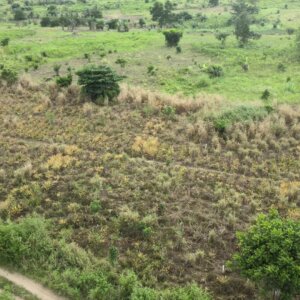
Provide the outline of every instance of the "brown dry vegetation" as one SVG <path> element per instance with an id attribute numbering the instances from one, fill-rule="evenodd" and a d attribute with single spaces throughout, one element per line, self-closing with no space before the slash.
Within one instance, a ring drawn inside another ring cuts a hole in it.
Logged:
<path id="1" fill-rule="evenodd" d="M 66 238 L 89 250 L 98 257 L 106 258 L 111 245 L 117 246 L 120 256 L 116 268 L 132 268 L 147 285 L 160 286 L 185 283 L 193 280 L 212 291 L 216 299 L 254 299 L 254 287 L 224 266 L 235 248 L 235 232 L 245 228 L 259 213 L 275 206 L 284 214 L 300 218 L 300 106 L 273 104 L 274 111 L 258 121 L 236 122 L 226 130 L 225 134 L 218 133 L 209 117 L 238 106 L 218 97 L 198 96 L 192 99 L 151 93 L 138 88 L 123 86 L 118 105 L 98 107 L 91 103 L 83 103 L 77 85 L 60 91 L 54 83 L 38 87 L 28 78 L 22 78 L 16 87 L 1 86 L 0 100 L 0 212 L 2 217 L 16 218 L 34 212 L 41 214 L 55 223 L 57 231 L 67 230 Z M 171 116 L 164 113 L 165 106 L 175 107 L 176 113 Z M 98 212 L 91 208 L 96 203 L 99 207 Z M 262 103 L 254 103 L 258 108 Z"/>

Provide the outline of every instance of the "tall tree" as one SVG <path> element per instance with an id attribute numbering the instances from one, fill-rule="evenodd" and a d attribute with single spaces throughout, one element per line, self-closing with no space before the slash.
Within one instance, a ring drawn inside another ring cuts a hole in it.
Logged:
<path id="1" fill-rule="evenodd" d="M 172 23 L 172 22 L 174 19 L 174 14 L 173 12 L 174 6 L 170 1 L 166 1 L 165 4 L 163 4 L 159 2 L 155 2 L 153 7 L 150 10 L 151 16 L 152 14 L 152 19 L 153 21 L 157 21 L 159 23 L 160 27 L 163 27 L 164 25 Z"/>
<path id="2" fill-rule="evenodd" d="M 237 40 L 238 40 L 241 47 L 248 43 L 249 39 L 255 38 L 259 36 L 258 35 L 251 31 L 250 26 L 253 22 L 254 19 L 254 15 L 258 13 L 258 9 L 254 1 L 248 0 L 250 1 L 244 0 L 237 0 L 232 6 L 233 13 L 233 17 L 232 18 L 235 29 L 235 33 Z"/>

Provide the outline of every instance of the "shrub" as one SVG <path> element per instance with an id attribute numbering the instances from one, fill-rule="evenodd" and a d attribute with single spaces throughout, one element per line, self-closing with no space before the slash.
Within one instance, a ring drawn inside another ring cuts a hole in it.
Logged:
<path id="1" fill-rule="evenodd" d="M 108 28 L 112 30 L 113 30 L 117 29 L 119 24 L 119 20 L 117 19 L 112 19 L 108 21 L 107 24 Z"/>
<path id="2" fill-rule="evenodd" d="M 150 64 L 147 68 L 147 73 L 151 76 L 155 76 L 157 72 L 157 68 L 155 66 L 151 65 Z"/>
<path id="3" fill-rule="evenodd" d="M 140 284 L 137 277 L 135 273 L 131 271 L 126 271 L 122 273 L 119 280 L 120 288 L 120 299 L 130 299 L 130 297 L 134 290 L 135 289 L 140 286 Z"/>
<path id="4" fill-rule="evenodd" d="M 215 37 L 221 42 L 221 46 L 224 47 L 225 47 L 225 43 L 227 38 L 229 35 L 228 33 L 220 32 L 221 33 L 217 33 Z"/>
<path id="5" fill-rule="evenodd" d="M 1 79 L 7 82 L 8 85 L 11 85 L 18 81 L 18 76 L 16 72 L 10 69 L 5 68 L 3 69 L 2 70 L 1 75 Z"/>
<path id="6" fill-rule="evenodd" d="M 174 119 L 176 114 L 176 110 L 175 108 L 171 106 L 166 105 L 162 108 L 162 112 L 165 117 L 169 119 Z"/>
<path id="7" fill-rule="evenodd" d="M 287 30 L 286 30 L 289 36 L 290 35 L 291 35 L 295 33 L 295 29 L 293 28 L 287 28 Z"/>
<path id="8" fill-rule="evenodd" d="M 271 94 L 269 90 L 267 89 L 263 91 L 265 92 L 262 93 L 261 99 L 264 100 L 268 100 L 270 98 Z"/>
<path id="9" fill-rule="evenodd" d="M 176 30 L 177 29 L 172 29 L 170 30 L 164 31 L 163 33 L 165 37 L 166 43 L 168 47 L 174 47 L 178 46 L 179 42 L 183 35 L 182 31 Z"/>
<path id="10" fill-rule="evenodd" d="M 127 63 L 127 61 L 125 59 L 119 58 L 114 62 L 117 64 L 119 64 L 123 69 Z"/>
<path id="11" fill-rule="evenodd" d="M 92 213 L 96 213 L 100 212 L 102 205 L 101 207 L 101 202 L 99 200 L 95 200 L 91 202 L 90 205 L 90 209 Z"/>
<path id="12" fill-rule="evenodd" d="M 10 38 L 6 37 L 8 38 L 5 38 L 0 41 L 0 45 L 3 47 L 7 46 L 9 44 Z"/>
<path id="13" fill-rule="evenodd" d="M 213 123 L 216 130 L 220 133 L 224 133 L 228 127 L 237 122 L 242 122 L 254 120 L 258 120 L 262 119 L 268 115 L 271 111 L 271 110 L 265 107 L 256 107 L 244 106 L 240 106 L 236 108 L 235 109 L 226 111 L 218 116 L 212 117 L 211 119 Z"/>
<path id="14" fill-rule="evenodd" d="M 238 240 L 239 252 L 233 256 L 232 265 L 241 272 L 242 275 L 253 281 L 266 291 L 272 292 L 274 296 L 280 294 L 280 299 L 290 299 L 299 292 L 300 288 L 300 230 L 300 222 L 294 220 L 281 218 L 277 211 L 273 210 L 267 215 L 260 214 L 255 224 L 245 232 L 239 232 L 237 235 Z"/>
<path id="15" fill-rule="evenodd" d="M 53 66 L 53 71 L 55 72 L 55 76 L 59 76 L 59 72 L 60 72 L 61 65 L 57 64 Z"/>
<path id="16" fill-rule="evenodd" d="M 216 65 L 212 65 L 208 67 L 206 71 L 208 74 L 210 78 L 214 78 L 223 76 L 224 74 L 222 66 Z"/>
<path id="17" fill-rule="evenodd" d="M 277 70 L 280 72 L 285 72 L 286 71 L 286 67 L 283 63 L 279 63 L 277 67 Z"/>
<path id="18" fill-rule="evenodd" d="M 183 300 L 181 299 L 190 300 L 195 300 L 193 299 L 202 300 L 210 300 L 211 298 L 209 294 L 204 290 L 200 288 L 194 283 L 185 287 L 179 288 L 175 288 L 171 293 L 172 297 L 168 298 L 165 299 L 168 300 Z"/>
<path id="19" fill-rule="evenodd" d="M 61 76 L 56 79 L 56 82 L 59 87 L 67 87 L 71 85 L 72 81 L 72 79 L 73 79 L 71 74 L 66 75 L 68 76 Z"/>
<path id="20" fill-rule="evenodd" d="M 91 100 L 97 104 L 103 104 L 106 98 L 110 102 L 114 100 L 119 95 L 120 91 L 119 83 L 117 83 L 123 79 L 123 77 L 117 75 L 110 67 L 106 66 L 90 66 L 81 70 L 76 73 L 79 78 L 78 83 L 83 86 L 82 91 L 91 98 Z"/>
<path id="21" fill-rule="evenodd" d="M 218 6 L 219 4 L 219 0 L 209 0 L 209 5 L 212 7 Z"/>
<path id="22" fill-rule="evenodd" d="M 48 256 L 52 249 L 51 243 L 45 222 L 41 219 L 33 218 L 27 218 L 18 223 L 0 223 L 0 254 L 1 252 L 0 260 L 2 264 L 6 264 L 21 267 L 24 262 L 28 265 L 33 261 L 38 264 L 38 260 Z"/>
<path id="23" fill-rule="evenodd" d="M 109 260 L 112 265 L 116 265 L 115 264 L 118 258 L 119 253 L 117 248 L 115 246 L 111 246 L 109 249 Z"/>
<path id="24" fill-rule="evenodd" d="M 178 54 L 182 53 L 182 48 L 180 46 L 176 46 L 176 53 Z"/>
<path id="25" fill-rule="evenodd" d="M 146 24 L 146 23 L 144 19 L 142 18 L 140 18 L 139 21 L 139 25 L 142 29 Z"/>

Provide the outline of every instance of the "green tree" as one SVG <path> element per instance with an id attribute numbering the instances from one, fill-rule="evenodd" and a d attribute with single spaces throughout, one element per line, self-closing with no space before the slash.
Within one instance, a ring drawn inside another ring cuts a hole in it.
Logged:
<path id="1" fill-rule="evenodd" d="M 168 47 L 174 47 L 178 46 L 179 42 L 183 35 L 182 31 L 181 31 L 174 29 L 170 29 L 172 30 L 167 30 L 163 32 L 163 33 L 165 37 L 166 43 Z"/>
<path id="2" fill-rule="evenodd" d="M 22 8 L 17 8 L 19 9 L 14 10 L 14 20 L 17 21 L 21 21 L 26 20 L 26 16 Z"/>
<path id="3" fill-rule="evenodd" d="M 235 29 L 234 33 L 235 33 L 237 40 L 238 40 L 241 47 L 248 43 L 249 39 L 256 38 L 259 36 L 250 30 L 250 26 L 253 22 L 254 18 L 253 15 L 258 13 L 258 9 L 256 5 L 255 6 L 255 2 L 251 1 L 248 4 L 247 0 L 237 0 L 232 6 L 233 16 L 232 18 Z"/>
<path id="4" fill-rule="evenodd" d="M 237 233 L 239 252 L 233 256 L 232 265 L 239 270 L 241 274 L 255 282 L 263 291 L 273 293 L 273 299 L 292 299 L 292 297 L 300 292 L 300 222 L 290 219 L 285 219 L 281 217 L 276 210 L 272 210 L 268 215 L 261 214 L 257 219 L 255 224 L 249 228 L 246 232 L 241 232 Z"/>
<path id="5" fill-rule="evenodd" d="M 218 6 L 219 4 L 219 0 L 209 0 L 209 5 L 212 7 Z"/>
<path id="6" fill-rule="evenodd" d="M 153 21 L 157 21 L 159 23 L 160 27 L 163 27 L 164 25 L 172 23 L 173 19 L 174 21 L 174 16 L 175 16 L 173 12 L 172 13 L 174 6 L 170 1 L 166 1 L 165 4 L 163 4 L 159 2 L 155 2 L 153 7 L 150 10 L 150 14 L 152 15 L 152 19 Z"/>
<path id="7" fill-rule="evenodd" d="M 110 67 L 106 66 L 89 66 L 81 70 L 76 73 L 79 77 L 78 83 L 82 86 L 82 91 L 91 98 L 91 100 L 97 104 L 103 104 L 106 98 L 110 103 L 119 95 L 120 91 L 119 83 L 123 78 L 115 73 Z"/>

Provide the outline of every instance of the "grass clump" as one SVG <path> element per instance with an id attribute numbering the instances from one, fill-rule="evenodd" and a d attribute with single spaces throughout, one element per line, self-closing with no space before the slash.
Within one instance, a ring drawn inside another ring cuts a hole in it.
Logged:
<path id="1" fill-rule="evenodd" d="M 260 107 L 246 106 L 242 105 L 234 109 L 226 111 L 217 116 L 211 118 L 212 121 L 216 130 L 220 133 L 224 133 L 228 127 L 238 122 L 242 122 L 260 120 L 264 118 L 270 113 L 270 109 L 266 107 Z"/>

